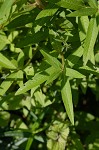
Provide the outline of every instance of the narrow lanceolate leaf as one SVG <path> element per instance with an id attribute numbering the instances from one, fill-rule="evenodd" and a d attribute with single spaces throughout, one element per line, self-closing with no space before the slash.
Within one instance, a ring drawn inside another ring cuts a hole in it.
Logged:
<path id="1" fill-rule="evenodd" d="M 96 40 L 98 33 L 98 29 L 96 21 L 96 18 L 91 18 L 88 29 L 85 42 L 84 44 L 84 48 L 83 57 L 84 65 L 86 65 L 89 59 L 90 61 L 91 59 L 92 63 L 94 63 L 94 59 L 93 61 L 92 58 L 91 54 L 93 54 L 93 51 Z"/>
<path id="2" fill-rule="evenodd" d="M 61 73 L 61 71 L 59 70 L 57 70 L 51 74 L 48 78 L 45 84 L 47 85 L 48 84 L 54 81 L 54 80 L 58 78 Z"/>
<path id="3" fill-rule="evenodd" d="M 89 20 L 88 16 L 82 16 L 78 18 L 78 22 L 79 32 L 80 41 L 83 42 L 83 41 L 86 37 L 86 35 L 88 28 L 89 24 Z"/>
<path id="4" fill-rule="evenodd" d="M 2 23 L 8 19 L 12 5 L 13 4 L 15 0 L 5 0 L 2 5 L 0 9 L 0 23 Z"/>
<path id="5" fill-rule="evenodd" d="M 0 53 L 0 66 L 5 68 L 12 69 L 16 69 L 16 68 L 12 63 L 11 61 L 7 59 L 4 55 Z"/>
<path id="6" fill-rule="evenodd" d="M 50 74 L 52 74 L 54 72 L 54 68 L 52 67 L 48 68 L 43 72 L 41 73 L 37 73 L 32 79 L 27 81 L 24 85 L 19 88 L 15 95 L 17 95 L 22 94 L 35 87 L 38 86 L 47 80 Z"/>
<path id="7" fill-rule="evenodd" d="M 43 50 L 41 50 L 42 55 L 44 56 L 48 63 L 59 70 L 61 70 L 61 63 L 57 60 L 58 59 L 50 55 L 46 52 Z"/>
<path id="8" fill-rule="evenodd" d="M 74 0 L 61 0 L 55 4 L 57 4 L 57 5 L 64 8 L 76 10 L 84 7 L 84 3 L 83 5 L 82 1 Z M 54 1 L 53 0 L 53 2 L 54 2 Z"/>
<path id="9" fill-rule="evenodd" d="M 5 33 L 1 31 L 0 32 L 0 50 L 1 50 L 7 45 L 5 44 L 9 44 L 9 42 Z"/>
<path id="10" fill-rule="evenodd" d="M 83 16 L 87 16 L 94 15 L 97 11 L 97 9 L 95 8 L 84 8 L 80 9 L 71 13 L 66 16 L 69 17 L 74 17 L 79 16 L 77 17 Z"/>
<path id="11" fill-rule="evenodd" d="M 61 93 L 63 102 L 67 113 L 70 120 L 73 125 L 74 125 L 74 116 L 73 109 L 72 96 L 71 89 L 70 85 L 69 80 L 65 75 L 64 78 L 62 81 L 62 86 Z"/>
<path id="12" fill-rule="evenodd" d="M 70 68 L 66 68 L 66 76 L 67 76 L 75 78 L 84 78 L 85 76 L 79 72 L 75 70 Z"/>
<path id="13" fill-rule="evenodd" d="M 67 57 L 67 61 L 70 67 L 73 67 L 78 61 L 83 54 L 83 47 L 81 45 L 80 47 Z"/>

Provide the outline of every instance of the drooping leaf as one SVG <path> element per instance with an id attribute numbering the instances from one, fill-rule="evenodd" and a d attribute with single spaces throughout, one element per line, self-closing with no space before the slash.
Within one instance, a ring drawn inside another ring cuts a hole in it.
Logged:
<path id="1" fill-rule="evenodd" d="M 96 18 L 91 18 L 88 29 L 85 42 L 84 44 L 84 48 L 83 57 L 84 65 L 86 65 L 89 59 L 90 60 L 91 60 L 92 63 L 94 63 L 94 60 L 90 59 L 92 58 L 94 46 L 97 38 L 98 33 L 98 29 L 97 25 Z"/>
<path id="2" fill-rule="evenodd" d="M 72 124 L 74 125 L 74 118 L 73 107 L 72 98 L 71 87 L 69 81 L 69 80 L 64 74 L 64 77 L 62 81 L 62 86 L 61 93 L 63 102 L 68 116 Z"/>
<path id="3" fill-rule="evenodd" d="M 16 69 L 16 68 L 10 60 L 6 58 L 3 54 L 0 53 L 0 66 L 3 67 L 10 69 Z"/>

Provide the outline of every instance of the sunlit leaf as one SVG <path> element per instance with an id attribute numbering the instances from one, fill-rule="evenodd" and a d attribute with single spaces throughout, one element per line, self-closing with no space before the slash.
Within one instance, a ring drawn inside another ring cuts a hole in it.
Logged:
<path id="1" fill-rule="evenodd" d="M 15 69 L 16 69 L 16 68 L 10 60 L 6 58 L 3 54 L 0 53 L 0 66 L 5 67 L 3 68 Z"/>
<path id="2" fill-rule="evenodd" d="M 70 120 L 73 125 L 74 125 L 74 116 L 73 109 L 72 96 L 71 89 L 70 85 L 69 80 L 65 75 L 62 81 L 62 86 L 61 93 L 63 102 L 67 113 Z"/>
<path id="3" fill-rule="evenodd" d="M 98 30 L 96 20 L 96 18 L 91 18 L 88 29 L 85 42 L 84 47 L 83 57 L 84 65 L 86 65 L 89 59 L 90 60 L 91 60 L 93 64 L 95 62 L 93 61 L 95 60 L 91 59 L 93 54 L 93 50 L 96 40 L 98 34 Z"/>

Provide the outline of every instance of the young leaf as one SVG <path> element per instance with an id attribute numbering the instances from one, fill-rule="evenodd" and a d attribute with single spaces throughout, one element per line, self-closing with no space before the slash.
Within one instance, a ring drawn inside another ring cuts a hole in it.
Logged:
<path id="1" fill-rule="evenodd" d="M 92 56 L 90 55 L 93 55 L 93 51 L 92 53 L 95 44 L 98 33 L 98 29 L 96 21 L 96 18 L 91 18 L 88 29 L 85 42 L 84 44 L 84 48 L 83 57 L 84 65 L 86 65 L 89 59 L 90 61 L 91 59 Z M 91 62 L 94 63 L 94 60 Z"/>
<path id="2" fill-rule="evenodd" d="M 62 86 L 61 93 L 63 102 L 67 113 L 70 120 L 73 125 L 74 125 L 74 118 L 73 107 L 72 98 L 71 87 L 69 81 L 69 80 L 64 74 L 64 77 L 62 81 Z"/>
<path id="3" fill-rule="evenodd" d="M 83 16 L 87 16 L 94 15 L 97 11 L 97 9 L 91 8 L 84 8 L 80 9 L 71 13 L 66 16 L 69 17 L 74 17 L 79 16 L 77 17 Z"/>
<path id="4" fill-rule="evenodd" d="M 48 63 L 59 70 L 61 70 L 61 63 L 57 60 L 58 59 L 54 57 L 45 52 L 46 51 L 41 50 L 42 55 L 45 57 Z"/>
<path id="5" fill-rule="evenodd" d="M 7 59 L 4 55 L 0 53 L 0 66 L 11 69 L 16 69 L 16 68 L 12 63 L 11 61 Z"/>

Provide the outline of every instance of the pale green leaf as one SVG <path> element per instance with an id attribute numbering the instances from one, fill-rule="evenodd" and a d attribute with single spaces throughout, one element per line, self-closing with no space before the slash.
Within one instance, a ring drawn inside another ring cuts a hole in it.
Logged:
<path id="1" fill-rule="evenodd" d="M 75 70 L 70 68 L 66 68 L 66 76 L 68 76 L 74 78 L 84 78 L 85 76 L 79 72 Z"/>
<path id="2" fill-rule="evenodd" d="M 0 50 L 1 50 L 7 45 L 5 44 L 9 44 L 9 42 L 5 33 L 1 31 L 0 32 Z"/>
<path id="3" fill-rule="evenodd" d="M 60 0 L 60 1 L 56 3 L 57 5 L 64 8 L 71 9 L 75 10 L 83 8 L 84 4 L 83 5 L 82 1 L 74 0 Z M 53 0 L 53 2 L 54 2 L 54 1 Z"/>
<path id="4" fill-rule="evenodd" d="M 54 5 L 51 7 L 47 8 L 43 10 L 37 15 L 36 20 L 37 20 L 44 17 L 52 16 L 57 12 L 58 8 Z"/>
<path id="5" fill-rule="evenodd" d="M 4 55 L 0 53 L 0 66 L 3 67 L 11 69 L 16 69 L 16 68 L 12 63 L 11 61 L 7 59 Z"/>
<path id="6" fill-rule="evenodd" d="M 69 80 L 65 75 L 64 78 L 62 81 L 62 86 L 61 93 L 63 102 L 68 116 L 72 124 L 74 125 L 74 116 L 73 109 L 72 96 L 70 82 L 69 84 Z"/>
<path id="7" fill-rule="evenodd" d="M 67 15 L 67 17 L 73 17 L 80 16 L 78 17 L 83 16 L 87 16 L 94 15 L 97 11 L 97 9 L 92 8 L 88 7 L 90 8 L 86 7 L 88 8 L 83 8 L 73 12 Z"/>
<path id="8" fill-rule="evenodd" d="M 85 41 L 84 46 L 83 58 L 84 64 L 85 66 L 87 64 L 88 60 L 92 60 L 91 57 L 93 56 L 91 56 L 93 53 L 93 51 L 96 40 L 98 33 L 98 29 L 96 21 L 96 18 L 91 18 L 88 29 Z M 93 60 L 92 63 L 94 63 Z"/>

